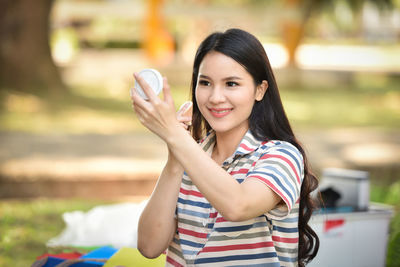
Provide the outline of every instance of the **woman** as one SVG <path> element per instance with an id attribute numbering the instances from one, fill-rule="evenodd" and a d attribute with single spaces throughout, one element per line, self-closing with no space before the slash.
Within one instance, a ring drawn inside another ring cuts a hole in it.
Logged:
<path id="1" fill-rule="evenodd" d="M 135 74 L 136 79 L 149 97 L 149 101 L 142 100 L 136 93 L 132 97 L 134 110 L 142 124 L 164 140 L 168 148 L 168 159 L 150 199 L 139 220 L 138 235 L 138 248 L 143 255 L 150 258 L 157 257 L 167 249 L 167 266 L 302 266 L 315 257 L 319 244 L 318 236 L 307 224 L 314 207 L 309 193 L 317 188 L 317 180 L 308 167 L 305 152 L 295 137 L 285 114 L 272 70 L 262 45 L 253 35 L 238 29 L 231 29 L 223 33 L 213 33 L 202 42 L 196 54 L 191 85 L 193 106 L 193 114 L 191 136 L 182 124 L 188 122 L 191 118 L 176 116 L 172 97 L 166 79 L 164 79 L 164 100 L 159 99 L 148 87 L 142 79 Z"/>

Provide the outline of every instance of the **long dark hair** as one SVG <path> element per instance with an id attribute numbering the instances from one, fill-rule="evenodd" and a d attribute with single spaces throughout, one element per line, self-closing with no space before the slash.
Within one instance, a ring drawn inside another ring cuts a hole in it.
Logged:
<path id="1" fill-rule="evenodd" d="M 207 53 L 214 51 L 219 52 L 233 59 L 244 67 L 254 80 L 255 85 L 261 84 L 263 80 L 267 81 L 269 86 L 262 100 L 255 103 L 249 118 L 249 127 L 252 134 L 259 140 L 280 140 L 289 142 L 295 146 L 302 154 L 304 161 L 304 177 L 301 188 L 300 199 L 299 220 L 298 224 L 299 234 L 299 241 L 298 260 L 299 266 L 303 266 L 315 257 L 319 248 L 319 238 L 308 224 L 310 218 L 315 207 L 315 205 L 310 195 L 310 193 L 318 187 L 318 181 L 315 175 L 311 172 L 305 152 L 298 140 L 296 139 L 284 110 L 273 72 L 266 53 L 262 45 L 257 38 L 245 31 L 238 29 L 230 29 L 224 32 L 217 32 L 210 35 L 201 43 L 197 51 L 194 62 L 191 86 L 191 93 L 193 104 L 193 108 L 192 135 L 195 140 L 200 140 L 211 128 L 200 112 L 196 101 L 195 92 L 200 64 Z"/>

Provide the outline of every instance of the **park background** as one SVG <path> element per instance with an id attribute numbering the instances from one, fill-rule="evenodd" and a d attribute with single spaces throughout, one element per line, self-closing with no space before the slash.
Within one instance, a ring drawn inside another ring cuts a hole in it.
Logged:
<path id="1" fill-rule="evenodd" d="M 188 99 L 192 60 L 199 42 L 211 32 L 236 27 L 250 31 L 262 41 L 273 66 L 287 114 L 298 137 L 304 144 L 315 172 L 320 176 L 324 168 L 333 167 L 369 171 L 371 185 L 370 200 L 393 205 L 395 214 L 391 221 L 387 260 L 387 266 L 399 266 L 400 250 L 400 0 L 355 1 L 333 0 L 316 1 L 312 0 L 259 1 L 255 0 L 81 0 L 11 1 L 0 1 L 0 266 L 29 266 L 37 256 L 46 252 L 46 242 L 61 232 L 64 226 L 61 215 L 65 211 L 88 210 L 96 205 L 142 200 L 149 196 L 166 157 L 166 149 L 160 140 L 141 126 L 131 109 L 129 90 L 133 85 L 132 73 L 143 68 L 156 68 L 169 79 L 177 108 Z"/>

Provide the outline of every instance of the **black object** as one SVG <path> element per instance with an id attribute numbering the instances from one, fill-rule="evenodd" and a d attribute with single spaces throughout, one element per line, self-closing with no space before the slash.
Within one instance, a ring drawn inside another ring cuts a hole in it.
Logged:
<path id="1" fill-rule="evenodd" d="M 327 208 L 332 208 L 336 207 L 336 205 L 337 201 L 341 198 L 341 194 L 330 187 L 329 187 L 321 191 L 320 192 L 322 201 L 321 206 Z"/>

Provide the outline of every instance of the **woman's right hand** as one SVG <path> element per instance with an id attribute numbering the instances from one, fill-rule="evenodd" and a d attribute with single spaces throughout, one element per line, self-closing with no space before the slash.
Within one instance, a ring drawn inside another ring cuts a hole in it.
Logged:
<path id="1" fill-rule="evenodd" d="M 193 105 L 191 101 L 188 101 L 184 102 L 176 113 L 177 119 L 181 125 L 184 129 L 188 130 L 191 125 L 192 121 L 192 105 Z M 168 148 L 168 162 L 170 165 L 181 168 L 180 164 L 176 159 L 173 154 L 171 150 Z"/>
<path id="2" fill-rule="evenodd" d="M 192 122 L 192 118 L 193 104 L 191 101 L 187 101 L 183 103 L 177 112 L 177 119 L 186 130 L 188 130 L 191 125 Z"/>

